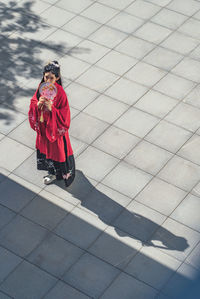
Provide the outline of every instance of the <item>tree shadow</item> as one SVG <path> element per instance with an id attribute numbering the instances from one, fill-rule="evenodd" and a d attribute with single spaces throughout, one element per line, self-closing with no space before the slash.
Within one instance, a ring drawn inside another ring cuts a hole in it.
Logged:
<path id="1" fill-rule="evenodd" d="M 45 30 L 52 27 L 46 23 L 44 23 L 41 17 L 32 12 L 33 0 L 28 0 L 20 5 L 20 1 L 11 1 L 7 3 L 0 3 L 0 24 L 1 28 L 0 43 L 1 44 L 0 51 L 1 76 L 0 85 L 0 104 L 8 105 L 11 109 L 16 110 L 15 103 L 16 98 L 25 97 L 30 98 L 35 91 L 42 77 L 42 67 L 48 58 L 47 56 L 45 62 L 41 59 L 39 54 L 43 51 L 52 51 L 57 60 L 57 56 L 72 55 L 74 51 L 80 53 L 89 51 L 89 49 L 78 47 L 70 47 L 64 39 L 63 43 L 34 40 L 33 35 L 42 30 Z M 0 119 L 6 119 L 8 123 L 13 121 L 8 114 L 0 113 Z M 37 83 L 34 88 L 29 87 L 30 83 L 34 79 Z M 59 28 L 55 27 L 55 31 Z"/>
<path id="2" fill-rule="evenodd" d="M 187 241 L 184 237 L 178 236 L 151 220 L 137 213 L 131 211 L 127 209 L 122 205 L 115 201 L 115 195 L 111 198 L 103 192 L 94 187 L 83 173 L 82 171 L 76 169 L 76 176 L 74 182 L 66 189 L 75 198 L 79 200 L 81 207 L 94 214 L 106 224 L 113 227 L 118 235 L 122 237 L 125 237 L 129 235 L 138 240 L 145 246 L 151 246 L 167 250 L 185 251 L 189 246 Z M 66 190 L 62 182 L 57 181 L 55 184 Z M 163 245 L 155 245 L 152 241 L 158 241 Z"/>

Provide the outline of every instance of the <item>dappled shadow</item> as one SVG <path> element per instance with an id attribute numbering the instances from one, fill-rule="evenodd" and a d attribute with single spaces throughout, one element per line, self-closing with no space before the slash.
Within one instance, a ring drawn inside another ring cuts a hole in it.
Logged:
<path id="1" fill-rule="evenodd" d="M 76 169 L 76 176 L 74 181 L 71 186 L 67 188 L 67 191 L 71 193 L 75 198 L 80 200 L 81 206 L 96 215 L 106 224 L 114 227 L 115 230 L 119 236 L 124 237 L 130 235 L 134 238 L 140 240 L 143 244 L 147 246 L 151 246 L 168 250 L 184 251 L 189 247 L 187 240 L 181 236 L 177 236 L 168 230 L 162 227 L 153 221 L 137 213 L 131 211 L 125 208 L 116 201 L 113 195 L 113 199 L 93 186 L 83 173 L 82 171 Z M 66 189 L 61 182 L 56 182 L 60 187 Z M 155 245 L 152 241 L 158 241 L 163 245 Z M 134 202 L 133 204 L 133 210 L 134 208 Z"/>
<path id="2" fill-rule="evenodd" d="M 56 42 L 40 41 L 33 38 L 33 35 L 44 30 L 52 27 L 45 23 L 44 23 L 41 17 L 32 12 L 33 0 L 28 0 L 20 5 L 20 1 L 11 1 L 7 3 L 0 3 L 0 26 L 2 33 L 0 37 L 0 63 L 1 67 L 0 94 L 0 103 L 8 104 L 13 109 L 15 109 L 14 102 L 16 98 L 24 97 L 31 98 L 42 77 L 42 71 L 44 63 L 49 60 L 47 56 L 44 62 L 40 57 L 40 52 L 47 50 L 51 50 L 55 55 L 56 60 L 58 53 L 63 55 L 71 55 L 73 51 L 80 52 L 89 51 L 89 49 L 80 48 L 78 47 L 70 48 L 66 40 L 61 43 Z M 0 118 L 12 122 L 11 116 L 0 113 Z M 32 80 L 36 81 L 35 87 L 29 88 L 29 84 Z"/>

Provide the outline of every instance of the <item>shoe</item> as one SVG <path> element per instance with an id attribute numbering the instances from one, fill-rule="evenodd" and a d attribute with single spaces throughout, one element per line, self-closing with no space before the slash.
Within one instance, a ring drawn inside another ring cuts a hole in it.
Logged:
<path id="1" fill-rule="evenodd" d="M 48 175 L 43 178 L 43 183 L 47 185 L 51 183 L 55 180 L 56 180 L 56 176 L 51 174 Z"/>

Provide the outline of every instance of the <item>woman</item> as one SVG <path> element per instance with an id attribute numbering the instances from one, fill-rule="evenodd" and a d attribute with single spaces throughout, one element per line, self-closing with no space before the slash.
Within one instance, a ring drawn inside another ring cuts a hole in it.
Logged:
<path id="1" fill-rule="evenodd" d="M 51 61 L 46 64 L 43 71 L 43 78 L 31 101 L 28 115 L 31 128 L 37 132 L 36 142 L 37 156 L 37 170 L 47 170 L 49 174 L 44 177 L 43 184 L 49 184 L 55 180 L 64 180 L 67 187 L 72 183 L 75 177 L 75 162 L 69 136 L 68 130 L 70 126 L 70 110 L 68 100 L 65 92 L 62 86 L 60 71 L 60 67 L 57 61 Z M 46 82 L 56 85 L 57 93 L 52 101 L 40 95 L 39 88 L 41 83 Z"/>

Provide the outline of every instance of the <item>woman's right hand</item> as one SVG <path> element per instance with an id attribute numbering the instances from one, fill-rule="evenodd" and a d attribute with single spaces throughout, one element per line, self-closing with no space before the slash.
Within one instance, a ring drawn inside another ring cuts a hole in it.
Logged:
<path id="1" fill-rule="evenodd" d="M 46 100 L 46 98 L 44 97 L 40 97 L 38 102 L 37 105 L 39 109 L 41 108 Z"/>

